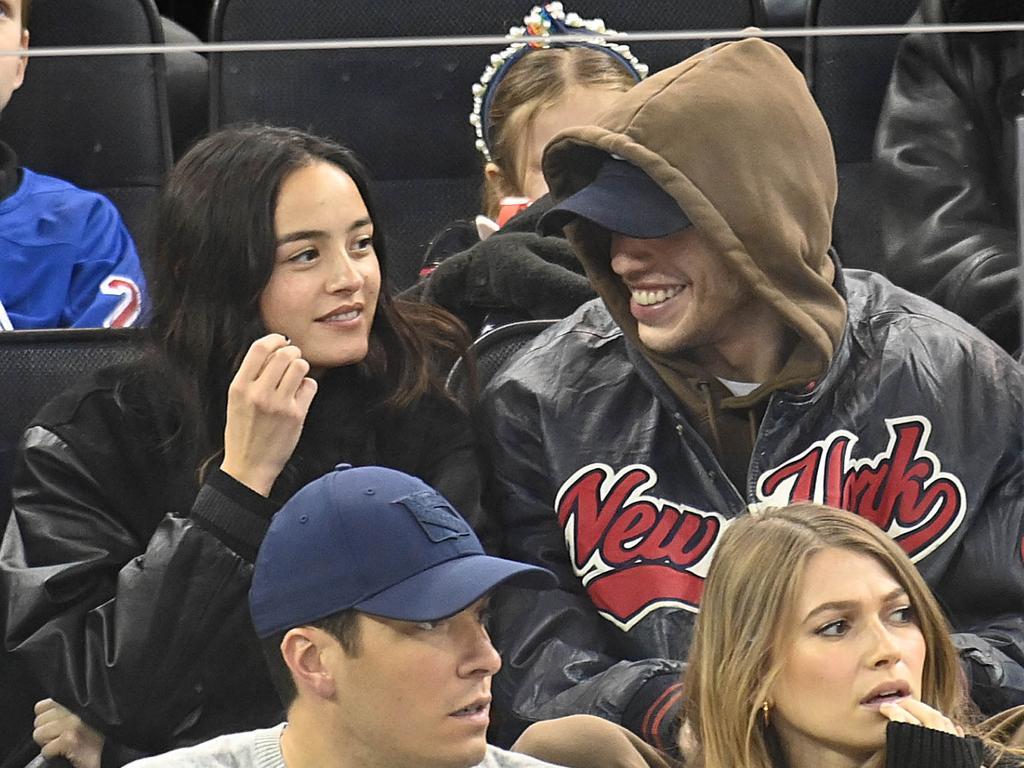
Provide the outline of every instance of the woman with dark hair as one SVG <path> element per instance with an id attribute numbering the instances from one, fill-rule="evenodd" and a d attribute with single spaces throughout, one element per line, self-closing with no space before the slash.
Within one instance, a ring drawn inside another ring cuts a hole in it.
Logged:
<path id="1" fill-rule="evenodd" d="M 104 371 L 46 405 L 25 434 L 14 480 L 12 517 L 0 553 L 7 647 L 28 666 L 55 703 L 37 707 L 37 737 L 47 755 L 64 754 L 80 765 L 57 722 L 77 717 L 107 737 L 101 753 L 104 766 L 233 731 L 279 722 L 281 712 L 247 615 L 246 600 L 253 558 L 273 513 L 293 492 L 338 464 L 381 464 L 419 476 L 442 491 L 481 530 L 480 485 L 469 418 L 443 390 L 443 373 L 469 340 L 457 321 L 439 308 L 393 300 L 385 286 L 386 264 L 363 169 L 348 151 L 329 141 L 288 129 L 254 126 L 224 130 L 199 142 L 174 168 L 159 201 L 153 257 L 147 274 L 152 295 L 148 352 L 139 364 Z"/>

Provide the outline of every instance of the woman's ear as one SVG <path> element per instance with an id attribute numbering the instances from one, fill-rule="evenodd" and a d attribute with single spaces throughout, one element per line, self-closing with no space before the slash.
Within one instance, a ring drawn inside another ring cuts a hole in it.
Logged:
<path id="1" fill-rule="evenodd" d="M 333 698 L 337 689 L 338 682 L 336 678 L 338 671 L 330 661 L 342 651 L 337 641 L 328 632 L 309 626 L 301 626 L 287 632 L 281 642 L 280 651 L 284 661 L 291 673 L 295 685 L 301 696 L 304 692 L 320 698 Z M 333 646 L 339 646 L 335 654 Z"/>
<path id="2" fill-rule="evenodd" d="M 517 195 L 516 184 L 509 184 L 509 180 L 501 169 L 493 162 L 487 162 L 484 167 L 484 172 L 486 181 L 489 188 L 497 192 L 496 198 Z"/>

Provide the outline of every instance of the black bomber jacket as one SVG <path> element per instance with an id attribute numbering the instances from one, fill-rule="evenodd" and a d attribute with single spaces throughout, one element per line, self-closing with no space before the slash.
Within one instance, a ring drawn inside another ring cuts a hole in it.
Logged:
<path id="1" fill-rule="evenodd" d="M 1024 33 L 908 35 L 900 48 L 876 135 L 876 162 L 882 182 L 885 272 L 896 283 L 929 298 L 968 320 L 1013 353 L 1020 346 L 1019 329 L 1015 120 L 1024 110 Z M 948 9 L 941 0 L 922 0 L 918 20 L 925 23 L 961 21 L 1024 19 L 1020 4 L 978 0 L 968 3 L 952 0 Z"/>

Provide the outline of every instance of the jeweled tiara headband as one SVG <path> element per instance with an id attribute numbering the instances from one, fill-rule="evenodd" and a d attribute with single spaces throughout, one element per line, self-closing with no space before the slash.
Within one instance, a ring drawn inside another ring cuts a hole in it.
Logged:
<path id="1" fill-rule="evenodd" d="M 489 116 L 494 94 L 499 84 L 512 65 L 531 50 L 555 47 L 587 47 L 603 51 L 617 60 L 639 81 L 645 78 L 649 67 L 639 61 L 626 45 L 606 42 L 595 36 L 579 42 L 515 42 L 499 53 L 493 54 L 478 83 L 473 85 L 473 111 L 468 118 L 477 135 L 476 146 L 487 162 L 491 162 L 490 143 L 491 122 Z M 552 2 L 533 8 L 524 19 L 524 27 L 510 27 L 508 36 L 513 39 L 529 36 L 534 37 L 573 34 L 599 35 L 616 33 L 613 29 L 608 29 L 600 18 L 583 19 L 576 13 L 565 13 L 561 2 Z"/>

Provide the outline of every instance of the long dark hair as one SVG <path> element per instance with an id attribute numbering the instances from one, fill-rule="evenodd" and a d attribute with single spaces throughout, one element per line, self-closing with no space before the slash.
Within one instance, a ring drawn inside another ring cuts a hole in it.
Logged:
<path id="1" fill-rule="evenodd" d="M 296 129 L 247 124 L 219 130 L 198 142 L 172 169 L 158 201 L 146 274 L 151 301 L 148 322 L 154 342 L 179 380 L 186 403 L 195 403 L 199 423 L 205 426 L 205 442 L 216 452 L 222 445 L 228 387 L 252 341 L 267 333 L 259 310 L 260 297 L 272 273 L 276 244 L 274 218 L 280 186 L 289 173 L 318 161 L 332 162 L 353 179 L 374 222 L 374 207 L 363 166 L 349 150 L 329 140 Z M 358 366 L 379 384 L 381 407 L 403 408 L 430 392 L 444 397 L 442 370 L 469 345 L 469 336 L 456 318 L 433 306 L 395 300 L 387 286 L 386 250 L 382 228 L 374 227 L 373 243 L 380 265 L 382 286 L 371 331 L 368 356 Z"/>

